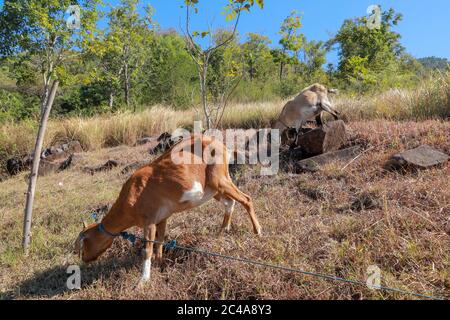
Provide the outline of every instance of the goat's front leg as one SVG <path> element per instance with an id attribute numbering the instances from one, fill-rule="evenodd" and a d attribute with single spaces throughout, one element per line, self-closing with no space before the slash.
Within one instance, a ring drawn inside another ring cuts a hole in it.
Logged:
<path id="1" fill-rule="evenodd" d="M 318 127 L 322 127 L 323 126 L 322 113 L 323 112 L 319 112 L 319 114 L 317 114 L 315 118 L 316 124 Z"/>
<path id="2" fill-rule="evenodd" d="M 156 226 L 155 224 L 151 224 L 144 227 L 144 237 L 145 241 L 144 246 L 144 259 L 142 275 L 139 284 L 140 285 L 144 283 L 150 279 L 151 271 L 151 260 L 153 252 L 153 241 L 155 240 L 156 232 Z"/>

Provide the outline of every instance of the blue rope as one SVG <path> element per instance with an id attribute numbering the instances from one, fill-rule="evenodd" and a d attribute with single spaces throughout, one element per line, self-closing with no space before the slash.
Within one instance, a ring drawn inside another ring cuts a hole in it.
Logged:
<path id="1" fill-rule="evenodd" d="M 205 255 L 251 264 L 264 267 L 297 273 L 324 279 L 352 284 L 367 287 L 366 283 L 361 281 L 348 279 L 320 273 L 316 273 L 293 268 L 277 265 L 231 256 L 221 254 L 193 248 L 180 246 L 177 244 L 176 240 L 171 240 L 167 242 L 163 242 L 148 240 L 142 238 L 138 238 L 144 242 L 150 242 L 156 244 L 162 244 L 167 250 L 178 249 L 199 253 Z M 385 291 L 395 292 L 402 294 L 415 296 L 420 298 L 424 298 L 434 300 L 445 300 L 444 298 L 431 296 L 384 286 L 378 286 L 374 288 Z M 121 232 L 121 237 L 129 241 L 134 245 L 137 238 L 136 236 L 127 232 Z"/>

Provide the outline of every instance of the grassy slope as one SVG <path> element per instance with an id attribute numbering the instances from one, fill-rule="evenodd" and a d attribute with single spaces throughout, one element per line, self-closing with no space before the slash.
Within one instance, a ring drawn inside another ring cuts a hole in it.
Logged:
<path id="1" fill-rule="evenodd" d="M 103 115 L 90 118 L 80 118 L 76 117 L 61 119 L 52 119 L 49 123 L 46 135 L 45 145 L 51 145 L 57 142 L 76 139 L 80 141 L 85 150 L 97 150 L 101 148 L 115 146 L 122 144 L 133 145 L 139 137 L 155 134 L 165 131 L 171 131 L 179 127 L 192 127 L 193 123 L 199 116 L 194 109 L 183 111 L 178 111 L 162 106 L 155 106 L 138 113 L 119 113 L 112 115 Z M 450 72 L 446 73 L 438 73 L 426 80 L 414 90 L 394 89 L 376 95 L 352 96 L 345 94 L 330 97 L 338 109 L 348 121 L 372 120 L 376 119 L 399 120 L 450 119 Z M 227 108 L 223 121 L 223 128 L 261 128 L 270 126 L 270 122 L 274 120 L 284 105 L 284 101 L 273 101 L 231 105 Z M 14 154 L 23 154 L 29 152 L 34 145 L 35 133 L 38 125 L 32 121 L 27 122 L 4 124 L 0 126 L 0 167 L 4 164 L 6 159 Z"/>
<path id="2" fill-rule="evenodd" d="M 450 165 L 425 171 L 403 175 L 384 172 L 380 166 L 393 153 L 425 143 L 450 153 L 450 123 L 442 121 L 409 122 L 357 121 L 349 124 L 352 140 L 374 145 L 374 149 L 341 171 L 345 164 L 335 163 L 315 174 L 289 175 L 282 173 L 274 177 L 258 177 L 258 168 L 246 167 L 239 177 L 239 187 L 253 197 L 257 214 L 263 228 L 263 237 L 257 238 L 251 232 L 250 223 L 242 208 L 237 206 L 230 233 L 219 237 L 215 235 L 223 216 L 223 208 L 213 201 L 197 209 L 174 216 L 169 222 L 167 239 L 176 239 L 180 245 L 193 246 L 212 251 L 355 279 L 365 280 L 367 266 L 375 264 L 381 268 L 384 285 L 450 298 L 450 237 L 445 233 L 449 227 L 450 202 L 449 181 Z M 64 172 L 40 178 L 34 212 L 32 249 L 29 258 L 24 258 L 20 252 L 22 218 L 26 187 L 25 173 L 0 183 L 0 290 L 2 298 L 44 298 L 67 299 L 79 298 L 198 299 L 240 298 L 301 299 L 385 299 L 392 298 L 405 299 L 410 297 L 288 273 L 177 251 L 168 252 L 163 268 L 152 267 L 152 281 L 143 290 L 134 290 L 141 269 L 137 252 L 125 241 L 119 239 L 100 261 L 82 268 L 82 290 L 73 292 L 65 290 L 67 264 L 78 263 L 78 259 L 70 254 L 73 242 L 81 228 L 80 218 L 89 219 L 88 209 L 115 199 L 125 178 L 119 168 L 92 176 L 81 172 L 80 165 Z M 85 159 L 86 164 L 99 164 L 108 159 L 115 159 L 126 163 L 148 157 L 145 147 L 120 147 L 87 152 Z M 358 211 L 350 205 L 368 194 L 378 202 L 374 209 Z"/>

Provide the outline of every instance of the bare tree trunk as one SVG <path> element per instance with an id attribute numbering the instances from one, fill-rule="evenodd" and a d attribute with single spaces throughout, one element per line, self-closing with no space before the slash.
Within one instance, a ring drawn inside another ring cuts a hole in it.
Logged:
<path id="1" fill-rule="evenodd" d="M 200 87 L 202 103 L 203 110 L 205 118 L 206 126 L 207 129 L 211 129 L 211 124 L 212 126 L 211 119 L 210 110 L 208 105 L 207 96 L 207 83 L 206 85 L 207 77 L 207 67 L 208 61 L 206 57 L 203 62 L 203 66 L 199 67 Z"/>
<path id="2" fill-rule="evenodd" d="M 23 239 L 23 248 L 26 256 L 28 253 L 31 235 L 31 227 L 33 204 L 38 173 L 44 136 L 49 116 L 60 81 L 54 80 L 49 97 L 44 97 L 43 101 L 47 101 L 43 110 L 42 109 L 40 124 L 35 146 L 32 167 L 29 179 L 29 184 L 27 194 L 25 212 L 24 216 Z"/>
<path id="3" fill-rule="evenodd" d="M 111 90 L 109 96 L 109 101 L 108 106 L 109 104 L 109 109 L 112 109 L 113 108 L 114 98 L 114 92 L 115 91 Z"/>
<path id="4" fill-rule="evenodd" d="M 282 80 L 282 79 L 284 71 L 284 63 L 282 60 L 280 63 L 279 76 L 280 83 Z"/>
<path id="5" fill-rule="evenodd" d="M 124 81 L 125 79 L 124 85 L 124 89 L 125 99 L 127 107 L 129 107 L 130 103 L 129 91 L 130 89 L 129 77 L 128 68 L 128 64 L 125 64 L 124 73 Z"/>

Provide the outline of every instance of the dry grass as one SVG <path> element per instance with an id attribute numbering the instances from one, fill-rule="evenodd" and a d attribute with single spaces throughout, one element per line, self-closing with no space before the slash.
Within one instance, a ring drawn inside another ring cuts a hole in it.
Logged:
<path id="1" fill-rule="evenodd" d="M 436 72 L 415 89 L 391 89 L 385 92 L 371 96 L 354 97 L 345 95 L 338 97 L 335 102 L 338 109 L 343 111 L 348 118 L 353 121 L 358 120 L 383 119 L 392 120 L 409 120 L 446 119 L 450 119 L 450 72 L 444 73 Z"/>
<path id="2" fill-rule="evenodd" d="M 273 177 L 258 177 L 258 168 L 245 167 L 239 176 L 239 187 L 253 197 L 257 214 L 263 228 L 263 235 L 260 239 L 251 233 L 250 222 L 239 205 L 234 215 L 231 232 L 219 237 L 215 235 L 223 216 L 223 209 L 213 201 L 187 213 L 176 215 L 169 221 L 168 239 L 177 239 L 179 244 L 246 258 L 274 263 L 364 281 L 367 267 L 376 264 L 382 269 L 382 285 L 450 298 L 450 237 L 446 233 L 450 225 L 449 165 L 420 172 L 403 174 L 383 172 L 381 165 L 392 153 L 424 143 L 450 153 L 450 123 L 445 121 L 399 122 L 378 120 L 349 123 L 352 141 L 375 146 L 373 150 L 364 155 L 342 171 L 343 163 L 335 163 L 314 174 L 291 175 L 283 173 Z M 0 298 L 24 299 L 244 299 L 409 299 L 413 297 L 370 290 L 364 287 L 338 283 L 280 271 L 276 271 L 175 250 L 166 253 L 166 262 L 162 268 L 152 267 L 152 281 L 142 290 L 134 290 L 141 269 L 138 254 L 127 242 L 119 239 L 99 262 L 82 267 L 82 290 L 68 291 L 65 285 L 67 277 L 66 269 L 69 264 L 79 263 L 78 259 L 70 254 L 73 242 L 80 230 L 80 218 L 89 219 L 88 210 L 100 204 L 112 202 L 117 196 L 125 177 L 119 174 L 121 168 L 91 176 L 74 167 L 64 172 L 40 178 L 35 205 L 31 254 L 27 259 L 21 255 L 21 228 L 26 186 L 25 173 L 0 183 Z M 126 163 L 149 158 L 144 147 L 120 147 L 87 152 L 85 161 L 93 166 L 111 158 Z M 369 196 L 374 203 L 367 208 L 356 204 Z M 137 118 L 127 114 L 129 125 Z"/>
<path id="3" fill-rule="evenodd" d="M 123 112 L 112 115 L 97 116 L 92 118 L 80 118 L 54 119 L 50 121 L 46 135 L 45 144 L 50 145 L 58 141 L 79 140 L 85 150 L 97 150 L 101 148 L 115 146 L 122 144 L 133 145 L 137 139 L 147 135 L 153 135 L 166 131 L 170 132 L 179 127 L 191 128 L 194 120 L 202 119 L 201 115 L 193 109 L 185 111 L 175 111 L 170 108 L 157 105 L 138 113 Z M 405 120 L 450 119 L 450 72 L 448 73 L 436 73 L 433 78 L 427 80 L 415 90 L 395 89 L 377 95 L 357 97 L 344 94 L 331 97 L 339 110 L 343 113 L 344 120 L 352 121 L 382 119 L 407 121 Z M 276 119 L 286 101 L 280 101 L 234 104 L 227 108 L 222 124 L 224 128 L 256 128 L 269 127 L 271 122 Z M 0 163 L 4 162 L 6 158 L 12 155 L 28 153 L 33 148 L 37 128 L 35 122 L 29 122 L 7 124 L 0 127 Z"/>

